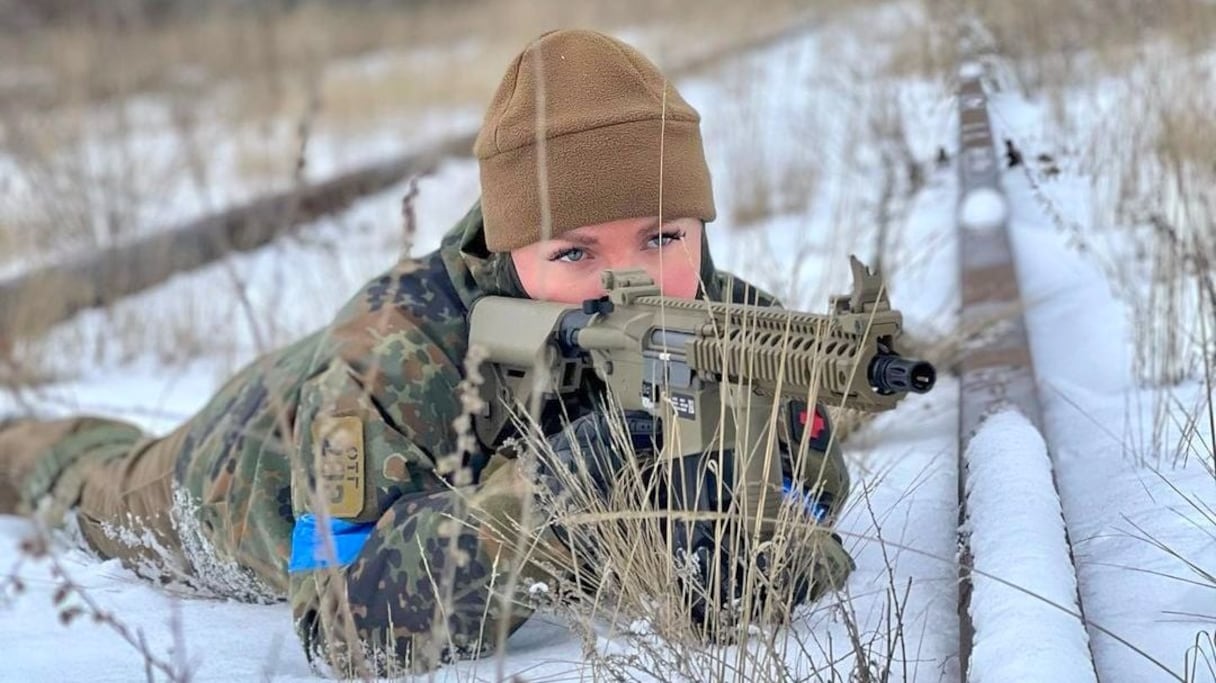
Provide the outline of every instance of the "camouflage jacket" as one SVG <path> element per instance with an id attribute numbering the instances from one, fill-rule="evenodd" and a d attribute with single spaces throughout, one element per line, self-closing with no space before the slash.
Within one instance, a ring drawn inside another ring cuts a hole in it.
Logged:
<path id="1" fill-rule="evenodd" d="M 519 295 L 518 282 L 486 248 L 477 204 L 429 256 L 404 260 L 357 292 L 328 327 L 255 362 L 231 380 L 190 424 L 175 472 L 200 538 L 218 573 L 234 572 L 242 578 L 226 581 L 227 592 L 241 598 L 290 599 L 297 631 L 312 661 L 328 662 L 348 674 L 358 668 L 380 673 L 396 664 L 422 669 L 435 663 L 410 661 L 420 641 L 439 628 L 449 656 L 477 652 L 483 631 L 508 618 L 512 630 L 527 614 L 502 614 L 486 590 L 495 568 L 474 531 L 444 524 L 459 501 L 458 490 L 435 470 L 438 459 L 459 452 L 453 422 L 462 412 L 457 390 L 463 378 L 468 334 L 466 315 L 476 298 L 485 294 Z M 703 252 L 703 278 L 709 298 L 720 298 L 731 277 L 715 271 L 706 246 Z M 450 611 L 437 622 L 434 577 L 446 574 L 451 580 Z M 301 545 L 313 545 L 312 527 L 329 525 L 332 535 L 321 552 L 301 554 Z M 472 477 L 465 487 L 476 487 L 489 453 L 473 452 L 464 458 Z M 849 485 L 837 452 L 832 454 L 838 477 L 833 493 L 842 501 Z M 329 501 L 315 501 L 319 480 L 328 485 Z M 450 544 L 457 546 L 462 560 L 449 567 Z"/>

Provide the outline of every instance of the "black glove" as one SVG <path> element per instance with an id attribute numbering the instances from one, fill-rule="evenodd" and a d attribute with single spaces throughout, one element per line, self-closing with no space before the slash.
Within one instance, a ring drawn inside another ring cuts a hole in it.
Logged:
<path id="1" fill-rule="evenodd" d="M 732 629 L 728 627 L 742 617 L 740 601 L 744 594 L 743 582 L 748 581 L 754 586 L 749 610 L 753 620 L 770 610 L 770 615 L 779 619 L 788 618 L 794 607 L 817 600 L 829 591 L 840 589 L 856 565 L 842 545 L 840 537 L 825 530 L 814 532 L 807 546 L 794 550 L 793 555 L 775 563 L 765 550 L 755 556 L 755 567 L 749 571 L 745 558 L 732 557 L 729 552 L 715 552 L 711 544 L 699 546 L 690 555 L 677 551 L 688 565 L 688 578 L 680 582 L 693 623 L 704 629 L 704 636 L 714 636 L 720 644 L 730 643 Z"/>
<path id="2" fill-rule="evenodd" d="M 770 548 L 762 549 L 754 556 L 755 568 L 748 572 L 749 543 L 735 544 L 730 539 L 740 531 L 729 523 L 722 536 L 724 547 L 715 553 L 714 525 L 707 522 L 675 525 L 677 558 L 688 564 L 691 581 L 682 584 L 689 600 L 690 613 L 695 623 L 708 628 L 707 632 L 722 636 L 722 629 L 712 627 L 737 618 L 731 613 L 744 592 L 744 581 L 753 580 L 754 591 L 751 606 L 754 616 L 759 616 L 771 601 L 779 601 L 784 608 L 777 611 L 787 614 L 795 606 L 816 600 L 826 592 L 840 588 L 855 566 L 838 536 L 823 526 L 829 515 L 831 500 L 829 496 L 814 496 L 792 481 L 785 480 L 783 494 L 805 514 L 806 538 L 795 547 L 785 546 L 781 557 L 776 561 L 769 556 Z M 681 509 L 726 510 L 730 501 L 717 501 L 715 477 L 706 469 L 703 457 L 687 456 L 676 470 L 674 494 L 669 503 Z M 730 478 L 733 459 L 727 454 L 718 466 Z"/>
<path id="3" fill-rule="evenodd" d="M 743 556 L 747 555 L 746 548 L 736 548 L 730 539 L 737 535 L 734 525 L 707 519 L 673 519 L 671 542 L 677 564 L 683 569 L 679 587 L 690 612 L 693 623 L 705 629 L 704 636 L 724 637 L 729 630 L 716 628 L 722 609 L 728 609 L 741 594 L 741 583 L 745 569 L 731 557 L 733 550 L 742 550 Z M 656 503 L 659 509 L 664 509 L 713 514 L 726 512 L 731 506 L 731 495 L 728 487 L 722 489 L 724 496 L 719 498 L 719 476 L 725 482 L 733 481 L 734 456 L 732 452 L 687 455 L 672 462 L 670 487 L 659 487 Z M 726 544 L 720 551 L 716 549 L 716 541 L 720 537 Z M 727 525 L 718 532 L 721 524 Z"/>
<path id="4" fill-rule="evenodd" d="M 622 439 L 614 438 L 612 420 L 623 420 L 624 424 L 614 425 L 618 431 L 623 427 L 628 430 L 630 446 L 635 454 L 657 449 L 660 438 L 657 419 L 642 411 L 627 411 L 611 418 L 603 412 L 595 411 L 573 420 L 560 431 L 546 437 L 548 446 L 537 453 L 537 477 L 542 486 L 538 487 L 542 506 L 554 506 L 560 510 L 573 501 L 567 485 L 572 479 L 578 483 L 580 492 L 606 500 L 619 472 L 624 466 L 626 454 L 622 452 Z M 601 550 L 596 542 L 594 534 L 589 535 L 555 520 L 551 527 L 555 536 L 573 555 L 574 560 L 588 569 L 588 575 L 594 575 L 593 567 L 602 566 L 600 559 Z M 593 585 L 584 587 L 585 590 L 595 590 Z M 592 491 L 583 491 L 588 483 Z"/>
<path id="5" fill-rule="evenodd" d="M 857 566 L 843 546 L 840 536 L 824 529 L 815 532 L 804 547 L 796 549 L 778 569 L 767 554 L 761 553 L 756 559 L 758 571 L 765 576 L 765 581 L 759 592 L 763 600 L 778 599 L 785 605 L 787 611 L 798 605 L 816 601 L 827 592 L 842 589 L 847 578 Z"/>
<path id="6" fill-rule="evenodd" d="M 606 495 L 624 461 L 618 441 L 614 439 L 609 417 L 603 411 L 594 411 L 572 421 L 561 431 L 546 437 L 550 452 L 541 452 L 538 465 L 539 474 L 555 495 L 560 493 L 562 478 L 555 473 L 560 466 L 580 478 L 580 470 L 585 469 L 587 477 L 601 495 Z M 623 427 L 628 430 L 630 445 L 635 453 L 656 450 L 661 437 L 658 421 L 645 411 L 625 411 L 618 419 L 623 420 Z"/>
<path id="7" fill-rule="evenodd" d="M 679 582 L 693 623 L 705 630 L 703 635 L 717 637 L 719 644 L 730 644 L 730 629 L 721 628 L 723 615 L 730 621 L 730 614 L 722 614 L 722 610 L 729 612 L 735 600 L 741 596 L 740 583 L 746 568 L 732 561 L 727 552 L 715 552 L 713 545 L 705 544 L 696 547 L 690 554 L 685 555 L 681 549 L 676 554 L 692 565 L 687 568 L 689 578 Z"/>

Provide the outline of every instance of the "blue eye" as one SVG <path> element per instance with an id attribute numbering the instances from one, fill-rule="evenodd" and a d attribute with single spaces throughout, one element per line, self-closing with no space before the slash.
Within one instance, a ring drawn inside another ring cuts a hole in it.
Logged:
<path id="1" fill-rule="evenodd" d="M 672 230 L 672 231 L 664 232 L 657 234 L 649 239 L 647 243 L 648 248 L 660 248 L 665 247 L 675 241 L 683 239 L 684 235 L 683 231 Z"/>
<path id="2" fill-rule="evenodd" d="M 569 263 L 579 262 L 585 257 L 586 253 L 582 248 L 572 247 L 560 250 L 549 257 L 549 261 L 563 261 Z"/>

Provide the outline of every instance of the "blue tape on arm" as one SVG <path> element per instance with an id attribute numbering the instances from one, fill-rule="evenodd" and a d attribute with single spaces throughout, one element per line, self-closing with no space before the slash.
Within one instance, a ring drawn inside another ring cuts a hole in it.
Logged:
<path id="1" fill-rule="evenodd" d="M 362 549 L 375 526 L 375 523 L 353 523 L 335 519 L 329 520 L 329 534 L 318 533 L 316 517 L 311 512 L 298 517 L 293 529 L 291 555 L 288 567 L 289 573 L 313 570 L 333 566 L 345 566 L 351 563 Z"/>
<path id="2" fill-rule="evenodd" d="M 783 492 L 787 498 L 801 504 L 806 512 L 820 523 L 824 523 L 829 517 L 829 508 L 828 504 L 804 489 L 801 485 L 796 484 L 789 478 L 783 480 Z"/>

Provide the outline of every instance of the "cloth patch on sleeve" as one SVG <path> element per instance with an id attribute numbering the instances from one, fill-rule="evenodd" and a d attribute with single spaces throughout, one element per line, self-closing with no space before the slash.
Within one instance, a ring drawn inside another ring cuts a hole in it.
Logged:
<path id="1" fill-rule="evenodd" d="M 318 533 L 316 516 L 308 512 L 298 518 L 293 529 L 291 552 L 288 568 L 289 574 L 334 566 L 346 566 L 356 558 L 375 527 L 375 523 L 352 523 L 337 519 L 330 519 L 328 534 Z"/>
<path id="2" fill-rule="evenodd" d="M 347 416 L 343 417 L 318 417 L 312 426 L 313 445 L 318 485 L 323 493 L 330 516 L 338 518 L 357 518 L 364 508 L 365 464 L 362 420 L 357 417 Z"/>

